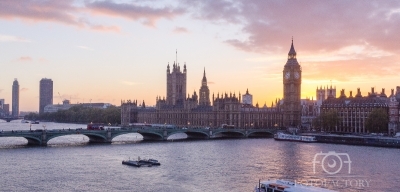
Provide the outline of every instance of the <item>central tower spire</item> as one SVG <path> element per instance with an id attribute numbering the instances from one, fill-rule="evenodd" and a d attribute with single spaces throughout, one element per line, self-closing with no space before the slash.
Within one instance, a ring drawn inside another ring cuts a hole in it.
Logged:
<path id="1" fill-rule="evenodd" d="M 296 57 L 296 52 L 294 48 L 293 42 L 293 38 L 292 36 L 292 41 L 290 50 L 288 54 L 288 59 L 295 59 Z"/>

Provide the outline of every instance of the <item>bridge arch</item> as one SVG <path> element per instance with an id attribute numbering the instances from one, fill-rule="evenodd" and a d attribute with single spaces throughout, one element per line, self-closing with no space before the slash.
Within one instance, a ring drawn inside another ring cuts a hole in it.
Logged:
<path id="1" fill-rule="evenodd" d="M 213 131 L 213 137 L 216 138 L 242 138 L 246 137 L 246 135 L 242 130 L 228 129 L 218 129 Z"/>
<path id="2" fill-rule="evenodd" d="M 28 145 L 41 145 L 43 144 L 41 139 L 36 137 L 28 136 L 21 136 L 23 137 L 28 141 Z"/>
<path id="3" fill-rule="evenodd" d="M 246 137 L 252 138 L 267 137 L 273 137 L 273 136 L 275 132 L 270 130 L 251 130 L 247 132 Z"/>
<path id="4" fill-rule="evenodd" d="M 89 142 L 94 143 L 102 143 L 109 142 L 105 136 L 99 133 L 93 132 L 94 133 L 90 133 L 84 132 L 86 133 L 72 132 L 60 132 L 62 133 L 52 134 L 48 134 L 48 137 L 46 139 L 46 143 L 50 141 L 52 139 L 58 137 L 72 135 L 77 135 L 75 134 L 83 135 L 87 136 L 89 138 Z"/>
<path id="5" fill-rule="evenodd" d="M 143 136 L 143 140 L 145 141 L 146 140 L 153 140 L 151 141 L 158 140 L 164 140 L 164 134 L 162 130 L 161 131 L 159 130 L 148 130 L 144 129 L 146 130 L 139 130 L 136 132 Z"/>
<path id="6" fill-rule="evenodd" d="M 173 130 L 166 130 L 167 132 L 167 134 L 165 138 L 170 138 L 168 137 L 178 134 L 183 133 L 188 137 L 185 139 L 209 139 L 209 137 L 208 130 L 194 129 L 175 129 Z"/>
<path id="7" fill-rule="evenodd" d="M 208 129 L 207 131 L 195 130 L 188 130 L 184 132 L 187 136 L 187 139 L 209 139 L 210 137 L 208 133 Z"/>

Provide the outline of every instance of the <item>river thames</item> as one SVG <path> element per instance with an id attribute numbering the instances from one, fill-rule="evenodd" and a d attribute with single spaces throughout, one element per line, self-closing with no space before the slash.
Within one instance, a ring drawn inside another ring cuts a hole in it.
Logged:
<path id="1" fill-rule="evenodd" d="M 400 178 L 400 149 L 315 143 L 305 143 L 276 141 L 270 138 L 204 140 L 190 141 L 178 140 L 186 135 L 176 135 L 168 141 L 152 142 L 142 142 L 140 134 L 129 134 L 115 137 L 112 144 L 88 144 L 88 138 L 83 135 L 66 136 L 55 138 L 49 141 L 46 147 L 26 146 L 27 142 L 25 138 L 6 138 L 0 137 L 0 168 L 1 172 L 0 191 L 170 191 L 174 192 L 199 191 L 252 191 L 260 179 L 284 179 L 292 181 L 299 185 L 313 185 L 339 191 L 399 191 L 398 182 Z M 153 158 L 161 161 L 161 166 L 136 168 L 120 164 L 122 160 L 135 159 L 139 156 L 143 158 Z M 30 125 L 32 129 L 66 129 L 85 128 L 85 125 L 41 122 L 41 124 Z M 24 124 L 19 121 L 6 122 L 0 120 L 0 130 L 29 130 L 29 124 Z"/>

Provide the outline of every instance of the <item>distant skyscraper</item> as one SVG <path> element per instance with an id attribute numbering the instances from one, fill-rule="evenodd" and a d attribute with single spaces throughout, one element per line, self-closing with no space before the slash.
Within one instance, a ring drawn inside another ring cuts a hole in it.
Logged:
<path id="1" fill-rule="evenodd" d="M 45 106 L 50 104 L 51 106 L 53 103 L 53 82 L 51 79 L 43 78 L 40 82 L 40 87 L 39 106 L 39 112 L 40 114 L 44 112 L 44 110 Z"/>
<path id="2" fill-rule="evenodd" d="M 4 101 L 4 99 L 0 99 L 0 109 L 3 109 Z"/>
<path id="3" fill-rule="evenodd" d="M 19 84 L 16 78 L 15 79 L 12 86 L 12 116 L 18 116 L 19 114 Z"/>

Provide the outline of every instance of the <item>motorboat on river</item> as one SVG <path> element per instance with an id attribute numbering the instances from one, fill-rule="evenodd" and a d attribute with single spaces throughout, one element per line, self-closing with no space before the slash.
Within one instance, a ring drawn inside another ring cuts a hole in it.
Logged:
<path id="1" fill-rule="evenodd" d="M 254 191 L 257 192 L 333 192 L 335 191 L 315 186 L 311 186 L 307 185 L 297 184 L 293 182 L 282 180 L 269 180 L 265 181 L 259 181 L 259 182 L 258 186 L 256 186 Z"/>
<path id="2" fill-rule="evenodd" d="M 314 136 L 307 136 L 295 135 L 287 134 L 280 132 L 279 132 L 273 136 L 275 140 L 286 141 L 291 141 L 308 142 L 317 142 L 316 137 Z"/>
<path id="3" fill-rule="evenodd" d="M 123 159 L 122 164 L 127 165 L 138 167 L 142 166 L 141 165 L 141 163 L 140 165 L 138 161 L 130 160 L 128 160 L 124 161 Z"/>
<path id="4" fill-rule="evenodd" d="M 151 166 L 155 165 L 157 166 L 161 165 L 158 160 L 152 159 L 147 159 L 149 160 L 142 159 L 144 160 L 139 160 L 139 164 L 145 165 L 149 165 Z"/>
<path id="5" fill-rule="evenodd" d="M 130 160 L 122 161 L 122 164 L 138 167 L 145 166 L 151 167 L 152 166 L 157 166 L 161 165 L 159 161 L 154 159 L 140 159 L 140 158 L 139 156 L 137 161 L 133 160 Z"/>

